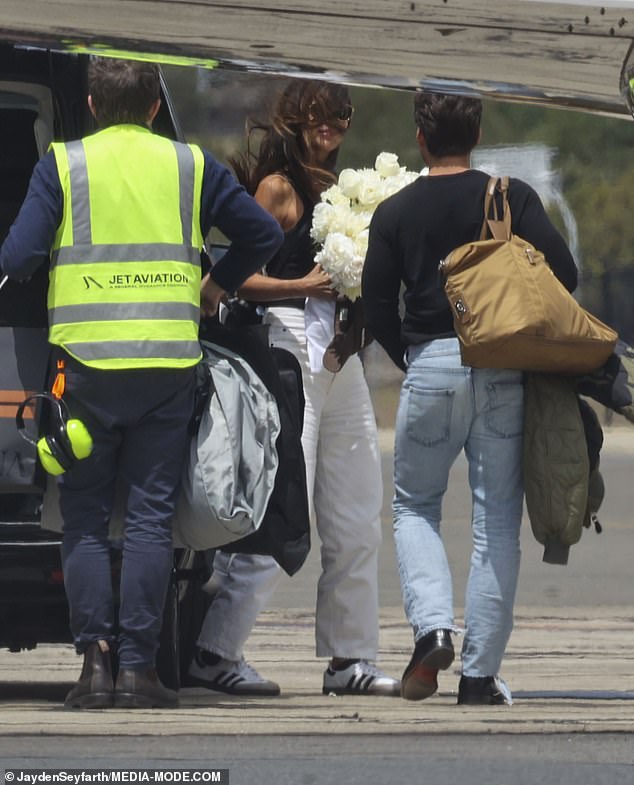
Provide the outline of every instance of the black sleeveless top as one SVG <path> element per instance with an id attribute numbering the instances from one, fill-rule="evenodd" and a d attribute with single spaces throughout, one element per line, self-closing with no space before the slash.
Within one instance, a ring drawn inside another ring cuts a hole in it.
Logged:
<path id="1" fill-rule="evenodd" d="M 314 243 L 310 236 L 314 204 L 308 199 L 300 194 L 303 206 L 303 214 L 295 226 L 285 233 L 282 245 L 277 253 L 266 267 L 266 274 L 272 277 L 287 280 L 302 278 L 310 272 L 314 265 L 315 248 Z M 267 306 L 293 307 L 303 309 L 305 304 L 305 298 L 290 298 L 262 303 Z"/>

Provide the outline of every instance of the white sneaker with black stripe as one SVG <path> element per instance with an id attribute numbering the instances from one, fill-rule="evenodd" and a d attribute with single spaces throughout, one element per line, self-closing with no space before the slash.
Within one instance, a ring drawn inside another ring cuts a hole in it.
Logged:
<path id="1" fill-rule="evenodd" d="M 203 655 L 198 649 L 188 671 L 188 684 L 205 687 L 210 690 L 233 695 L 246 696 L 276 696 L 280 694 L 280 687 L 277 683 L 264 679 L 257 671 L 242 658 L 238 662 L 220 658 L 214 665 L 206 663 L 203 659 Z"/>
<path id="2" fill-rule="evenodd" d="M 340 670 L 336 670 L 329 666 L 324 673 L 322 693 L 326 695 L 330 694 L 341 695 L 360 695 L 391 696 L 396 697 L 400 696 L 400 681 L 385 674 L 372 663 L 366 660 L 359 660 Z"/>

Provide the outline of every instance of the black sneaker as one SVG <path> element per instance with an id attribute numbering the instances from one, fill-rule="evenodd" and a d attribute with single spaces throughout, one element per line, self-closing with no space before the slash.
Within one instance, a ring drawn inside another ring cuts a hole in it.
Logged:
<path id="1" fill-rule="evenodd" d="M 504 681 L 499 677 L 470 677 L 462 675 L 459 683 L 459 687 L 457 703 L 463 705 L 512 705 L 512 699 L 510 690 Z"/>

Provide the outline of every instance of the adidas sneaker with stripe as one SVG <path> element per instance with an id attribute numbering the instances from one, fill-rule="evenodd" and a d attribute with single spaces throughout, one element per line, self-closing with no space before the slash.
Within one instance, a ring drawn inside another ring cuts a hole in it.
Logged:
<path id="1" fill-rule="evenodd" d="M 205 687 L 207 689 L 232 695 L 251 696 L 276 696 L 280 694 L 280 688 L 277 683 L 265 679 L 250 665 L 243 659 L 236 661 L 218 658 L 216 664 L 210 664 L 204 661 L 204 654 L 198 649 L 188 671 L 188 684 Z"/>
<path id="2" fill-rule="evenodd" d="M 322 694 L 351 695 L 400 696 L 400 681 L 385 674 L 374 664 L 366 660 L 359 660 L 340 670 L 336 670 L 329 666 L 324 673 Z"/>

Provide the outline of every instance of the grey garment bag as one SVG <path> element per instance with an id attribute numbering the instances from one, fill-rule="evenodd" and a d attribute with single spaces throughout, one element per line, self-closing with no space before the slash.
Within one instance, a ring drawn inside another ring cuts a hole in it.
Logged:
<path id="1" fill-rule="evenodd" d="M 207 341 L 201 341 L 203 370 L 209 375 L 210 389 L 196 432 L 192 439 L 189 456 L 184 469 L 181 493 L 173 525 L 175 543 L 197 550 L 219 547 L 255 532 L 261 524 L 274 486 L 278 463 L 276 444 L 281 428 L 276 400 L 247 362 L 229 349 Z"/>

